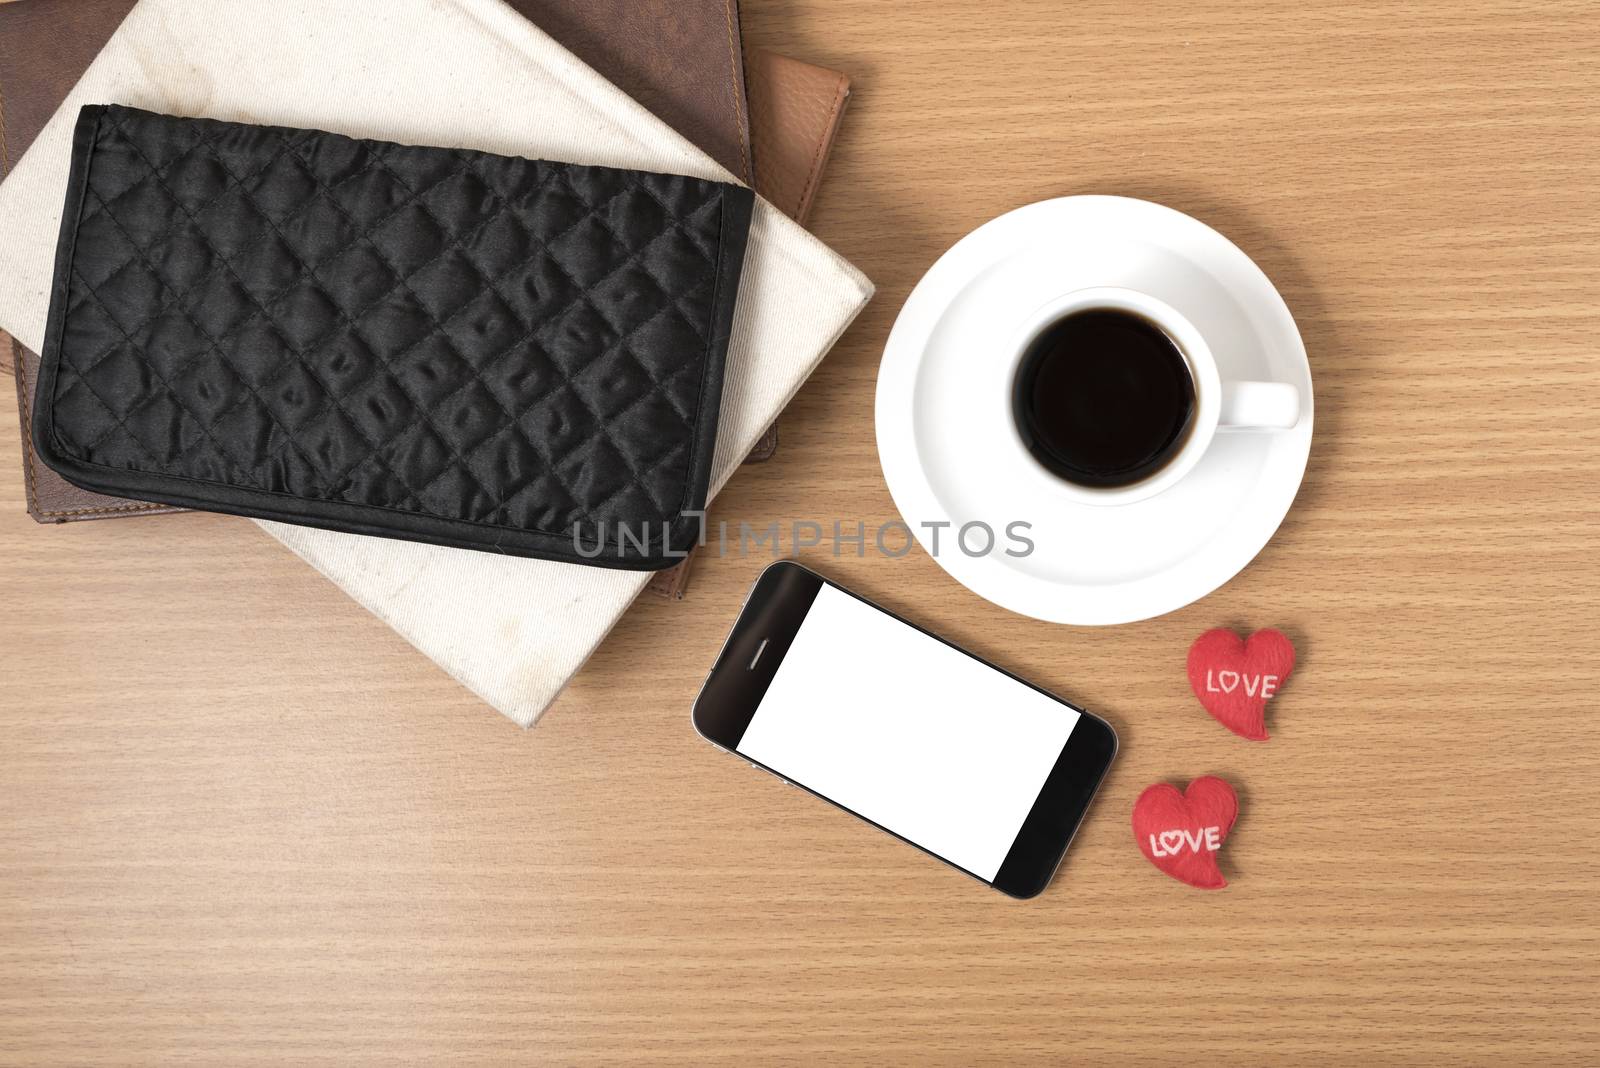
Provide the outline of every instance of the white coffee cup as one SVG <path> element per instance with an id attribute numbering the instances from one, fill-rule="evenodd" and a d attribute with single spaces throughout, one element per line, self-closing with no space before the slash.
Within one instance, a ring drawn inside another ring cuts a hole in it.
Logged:
<path id="1" fill-rule="evenodd" d="M 1203 456 L 1217 432 L 1285 430 L 1297 425 L 1302 410 L 1298 390 L 1290 383 L 1235 380 L 1223 382 L 1211 350 L 1202 334 L 1187 318 L 1165 302 L 1135 290 L 1118 287 L 1094 287 L 1072 291 L 1039 307 L 1020 326 L 1009 349 L 1013 354 L 1010 373 L 1004 377 L 1006 392 L 997 402 L 1005 405 L 1005 424 L 1010 428 L 1013 444 L 1026 463 L 1046 472 L 1065 497 L 1089 505 L 1125 505 L 1157 495 L 1182 480 Z M 1013 389 L 1023 359 L 1035 339 L 1048 327 L 1070 315 L 1095 309 L 1129 312 L 1154 325 L 1172 341 L 1187 365 L 1194 391 L 1194 411 L 1185 440 L 1163 466 L 1135 483 L 1112 487 L 1096 487 L 1074 483 L 1046 469 L 1027 447 L 1012 415 Z"/>

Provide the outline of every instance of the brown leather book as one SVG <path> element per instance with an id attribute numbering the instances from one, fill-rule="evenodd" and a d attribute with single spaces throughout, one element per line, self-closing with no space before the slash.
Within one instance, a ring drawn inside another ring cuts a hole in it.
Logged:
<path id="1" fill-rule="evenodd" d="M 759 48 L 745 58 L 752 142 L 756 146 L 755 185 L 759 193 L 801 224 L 805 224 L 850 94 L 850 79 L 844 74 Z"/>
<path id="2" fill-rule="evenodd" d="M 746 95 L 745 68 L 736 0 L 507 0 L 512 7 L 747 184 L 753 184 L 751 134 Z"/>
<path id="3" fill-rule="evenodd" d="M 746 72 L 753 143 L 759 146 L 755 161 L 755 187 L 760 194 L 804 226 L 850 93 L 850 79 L 844 74 L 758 48 L 746 58 Z M 762 438 L 745 462 L 763 462 L 777 450 L 778 434 L 776 423 Z"/>

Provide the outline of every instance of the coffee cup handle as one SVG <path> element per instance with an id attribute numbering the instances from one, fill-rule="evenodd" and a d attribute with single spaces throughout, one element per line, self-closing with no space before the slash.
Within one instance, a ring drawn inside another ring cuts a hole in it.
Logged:
<path id="1" fill-rule="evenodd" d="M 1279 382 L 1238 381 L 1224 383 L 1222 389 L 1222 403 L 1217 429 L 1289 429 L 1298 423 L 1301 410 L 1299 392 L 1293 384 Z"/>

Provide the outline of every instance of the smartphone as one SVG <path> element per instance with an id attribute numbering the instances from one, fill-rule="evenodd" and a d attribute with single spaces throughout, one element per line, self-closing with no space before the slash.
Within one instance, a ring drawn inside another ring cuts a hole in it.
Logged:
<path id="1" fill-rule="evenodd" d="M 1032 898 L 1048 885 L 1116 752 L 1116 734 L 1106 722 L 857 596 L 797 563 L 786 561 L 771 565 L 759 576 L 691 711 L 695 730 L 715 745 L 845 810 L 1012 897 Z"/>

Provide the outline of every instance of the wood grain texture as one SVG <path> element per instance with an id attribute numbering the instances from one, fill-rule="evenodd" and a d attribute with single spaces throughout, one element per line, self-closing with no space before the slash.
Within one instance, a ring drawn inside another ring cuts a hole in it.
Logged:
<path id="1" fill-rule="evenodd" d="M 712 516 L 761 525 L 816 515 L 877 524 L 893 517 L 870 425 L 877 360 L 896 311 L 920 273 L 961 234 L 1006 209 L 1056 194 L 1114 191 L 1164 201 L 1214 224 L 1260 262 L 1297 314 L 1313 362 L 1319 422 L 1306 485 L 1280 533 L 1244 574 L 1202 602 L 1155 622 L 1091 631 L 1012 617 L 957 587 L 920 550 L 900 560 L 808 557 L 840 580 L 1113 719 L 1124 740 L 1121 758 L 1056 884 L 1034 903 L 1012 903 L 697 741 L 686 718 L 696 688 L 762 559 L 704 556 L 686 602 L 640 602 L 537 730 L 517 732 L 246 521 L 195 514 L 40 528 L 25 518 L 14 411 L 0 415 L 0 649 L 0 1062 L 29 1065 L 112 1063 L 894 1063 L 1588 1063 L 1600 1048 L 1600 927 L 1595 869 L 1600 516 L 1596 277 L 1600 275 L 1600 10 L 1591 2 L 1000 3 L 745 0 L 746 40 L 852 73 L 856 94 L 813 214 L 814 229 L 879 283 L 879 295 L 788 413 L 778 457 L 735 478 Z M 1133 848 L 1127 813 L 1144 785 L 1206 773 L 1240 784 L 1243 814 L 1225 852 L 1230 889 L 1206 896 L 1160 877 Z M 1302 655 L 1264 745 L 1240 741 L 1207 719 L 1185 689 L 1187 641 L 1217 624 L 1283 627 Z"/>

